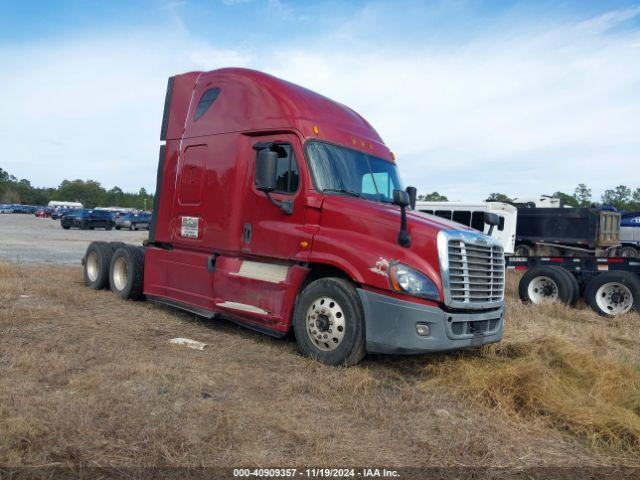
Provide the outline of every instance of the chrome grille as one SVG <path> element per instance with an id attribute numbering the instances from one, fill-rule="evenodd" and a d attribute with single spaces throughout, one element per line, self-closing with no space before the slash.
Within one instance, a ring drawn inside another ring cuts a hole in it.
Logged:
<path id="1" fill-rule="evenodd" d="M 488 306 L 502 302 L 504 297 L 505 265 L 503 248 L 499 244 L 483 242 L 480 237 L 466 236 L 459 238 L 448 238 L 447 247 L 448 275 L 444 285 L 448 287 L 449 304 L 458 307 L 476 308 L 480 306 Z"/>

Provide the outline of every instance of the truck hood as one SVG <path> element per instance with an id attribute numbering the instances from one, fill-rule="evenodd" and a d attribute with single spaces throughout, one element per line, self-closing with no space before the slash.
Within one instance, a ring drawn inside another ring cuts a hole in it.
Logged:
<path id="1" fill-rule="evenodd" d="M 359 283 L 376 288 L 388 290 L 388 281 L 385 267 L 394 261 L 404 263 L 426 274 L 441 291 L 440 269 L 437 242 L 438 233 L 443 230 L 460 230 L 477 232 L 460 224 L 419 212 L 407 211 L 407 224 L 412 246 L 406 248 L 399 245 L 397 239 L 400 228 L 400 208 L 394 205 L 339 195 L 326 195 L 322 203 L 322 210 L 319 230 L 314 237 L 312 257 L 325 263 L 331 263 L 344 270 Z"/>

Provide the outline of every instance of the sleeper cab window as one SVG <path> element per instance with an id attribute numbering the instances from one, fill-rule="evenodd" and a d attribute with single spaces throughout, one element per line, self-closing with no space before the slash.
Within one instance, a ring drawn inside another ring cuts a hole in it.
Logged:
<path id="1" fill-rule="evenodd" d="M 216 87 L 217 88 L 211 88 L 205 91 L 201 97 L 199 101 L 195 112 L 194 121 L 199 120 L 215 101 L 219 95 L 221 89 Z"/>
<path id="2" fill-rule="evenodd" d="M 276 187 L 274 192 L 286 194 L 292 194 L 297 191 L 299 183 L 299 173 L 294 153 L 290 144 L 278 144 L 282 149 L 278 158 L 276 173 Z"/>

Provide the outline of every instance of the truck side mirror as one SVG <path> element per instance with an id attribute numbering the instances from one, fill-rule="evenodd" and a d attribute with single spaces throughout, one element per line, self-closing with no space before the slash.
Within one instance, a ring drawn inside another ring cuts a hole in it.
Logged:
<path id="1" fill-rule="evenodd" d="M 489 212 L 485 212 L 484 215 L 484 220 L 486 224 L 490 226 L 489 230 L 488 235 L 491 236 L 494 228 L 496 226 L 499 224 L 499 217 L 497 214 Z"/>
<path id="2" fill-rule="evenodd" d="M 255 180 L 255 184 L 257 189 L 266 193 L 274 190 L 276 185 L 276 175 L 278 155 L 275 151 L 267 148 L 262 148 L 258 153 L 256 157 Z"/>
<path id="3" fill-rule="evenodd" d="M 393 203 L 401 207 L 401 224 L 400 229 L 397 240 L 400 245 L 407 248 L 411 246 L 411 241 L 410 236 L 407 229 L 406 208 L 410 203 L 410 198 L 409 194 L 405 191 L 401 190 L 393 190 Z"/>
<path id="4" fill-rule="evenodd" d="M 293 202 L 290 200 L 279 201 L 273 198 L 270 193 L 275 190 L 276 186 L 277 165 L 279 154 L 276 150 L 279 148 L 283 152 L 282 148 L 270 142 L 259 142 L 252 147 L 257 151 L 255 167 L 255 185 L 258 190 L 264 192 L 270 202 L 281 209 L 285 214 L 290 215 L 293 213 Z"/>
<path id="5" fill-rule="evenodd" d="M 393 193 L 393 203 L 398 206 L 403 207 L 409 206 L 410 202 L 410 198 L 408 193 L 402 190 L 394 190 Z"/>
<path id="6" fill-rule="evenodd" d="M 406 189 L 406 191 L 409 196 L 409 205 L 413 211 L 415 209 L 417 197 L 417 191 L 416 187 L 408 186 Z"/>

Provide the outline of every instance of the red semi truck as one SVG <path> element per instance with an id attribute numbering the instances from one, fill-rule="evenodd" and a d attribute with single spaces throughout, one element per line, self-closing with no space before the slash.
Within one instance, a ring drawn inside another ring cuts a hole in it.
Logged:
<path id="1" fill-rule="evenodd" d="M 143 298 L 170 305 L 210 318 L 221 316 L 267 334 L 284 337 L 292 328 L 301 352 L 328 364 L 355 364 L 368 352 L 405 354 L 450 350 L 500 341 L 503 331 L 505 266 L 502 247 L 496 240 L 456 223 L 415 212 L 415 188 L 403 189 L 394 157 L 370 124 L 352 109 L 299 86 L 256 71 L 232 68 L 206 72 L 193 72 L 170 77 L 165 102 L 154 209 L 148 238 L 143 247 L 94 241 L 83 258 L 85 283 L 95 289 L 108 287 L 122 298 Z"/>

